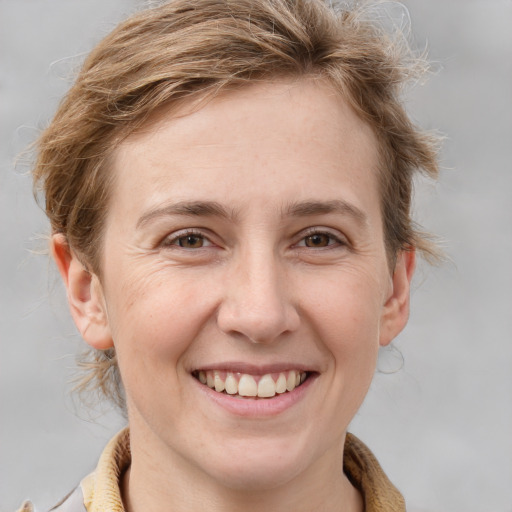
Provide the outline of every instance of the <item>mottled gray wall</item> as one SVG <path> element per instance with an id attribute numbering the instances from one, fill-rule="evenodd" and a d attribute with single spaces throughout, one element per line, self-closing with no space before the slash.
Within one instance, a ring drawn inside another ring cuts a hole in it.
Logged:
<path id="1" fill-rule="evenodd" d="M 415 285 L 410 325 L 396 342 L 405 357 L 405 367 L 395 375 L 377 374 L 367 400 L 353 424 L 353 430 L 369 444 L 411 505 L 433 512 L 512 512 L 512 232 L 512 2 L 508 0 L 411 0 L 407 2 L 417 45 L 428 43 L 431 60 L 438 62 L 439 73 L 412 93 L 410 106 L 415 119 L 426 127 L 437 128 L 447 135 L 442 160 L 444 170 L 439 184 L 418 186 L 417 219 L 446 240 L 446 249 L 454 262 L 434 270 L 422 264 Z M 81 346 L 71 322 L 56 273 L 45 257 L 31 252 L 45 246 L 34 235 L 47 232 L 46 220 L 33 202 L 30 183 L 23 160 L 15 167 L 12 160 L 47 121 L 67 85 L 66 79 L 81 56 L 139 2 L 135 0 L 0 0 L 0 511 L 14 510 L 23 498 L 30 496 L 44 509 L 72 488 L 94 465 L 102 446 L 123 421 L 111 412 L 104 415 L 81 411 L 67 394 L 76 350 Z M 380 363 L 384 371 L 396 363 L 388 358 Z"/>

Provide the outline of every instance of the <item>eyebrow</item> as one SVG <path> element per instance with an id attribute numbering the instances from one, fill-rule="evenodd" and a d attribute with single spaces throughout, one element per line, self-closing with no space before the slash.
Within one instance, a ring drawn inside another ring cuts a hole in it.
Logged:
<path id="1" fill-rule="evenodd" d="M 302 217 L 303 216 L 312 216 L 332 213 L 336 213 L 351 217 L 359 224 L 363 226 L 368 224 L 368 217 L 363 211 L 354 205 L 346 201 L 337 199 L 339 200 L 321 201 L 309 201 L 292 203 L 285 211 L 285 215 Z"/>
<path id="2" fill-rule="evenodd" d="M 157 218 L 173 216 L 216 217 L 232 220 L 236 220 L 238 216 L 235 210 L 230 211 L 218 202 L 210 201 L 185 201 L 166 205 L 150 210 L 142 215 L 138 220 L 136 225 L 137 230 Z M 283 217 L 305 217 L 325 214 L 336 213 L 351 217 L 360 225 L 368 225 L 368 219 L 364 212 L 351 203 L 337 199 L 339 200 L 319 201 L 310 201 L 296 202 L 291 204 L 283 210 Z"/>
<path id="3" fill-rule="evenodd" d="M 219 203 L 211 201 L 185 201 L 174 203 L 150 210 L 142 215 L 138 220 L 136 225 L 137 229 L 147 224 L 151 221 L 157 218 L 166 217 L 175 215 L 182 216 L 213 217 L 218 217 L 228 219 L 234 219 L 236 216 L 234 212 L 230 212 Z"/>

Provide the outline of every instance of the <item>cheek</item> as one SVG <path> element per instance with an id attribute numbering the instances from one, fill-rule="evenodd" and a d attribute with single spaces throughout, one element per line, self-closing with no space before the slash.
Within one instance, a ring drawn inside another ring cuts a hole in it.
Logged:
<path id="1" fill-rule="evenodd" d="M 344 278 L 324 282 L 324 286 L 310 286 L 307 301 L 303 303 L 304 315 L 308 315 L 313 331 L 312 338 L 318 340 L 318 345 L 324 352 L 330 362 L 329 369 L 325 374 L 327 390 L 323 399 L 324 403 L 323 409 L 327 415 L 326 424 L 334 425 L 335 433 L 341 427 L 346 428 L 360 407 L 367 393 L 374 375 L 378 355 L 379 339 L 380 302 L 375 298 L 376 289 L 372 280 L 352 279 Z"/>
<path id="2" fill-rule="evenodd" d="M 126 394 L 129 413 L 131 418 L 141 414 L 147 418 L 155 417 L 154 422 L 160 421 L 155 414 L 171 415 L 185 406 L 182 394 L 177 392 L 184 384 L 183 380 L 186 376 L 183 371 L 184 356 L 194 343 L 209 316 L 206 302 L 197 299 L 202 287 L 196 282 L 169 283 L 167 279 L 159 279 L 155 277 L 150 279 L 125 285 L 122 299 L 118 301 L 112 320 L 113 325 L 112 332 L 122 379 Z M 170 425 L 170 416 L 164 422 Z"/>
<path id="3" fill-rule="evenodd" d="M 342 278 L 329 280 L 322 286 L 309 286 L 309 292 L 302 303 L 304 314 L 310 321 L 322 349 L 328 353 L 334 368 L 333 377 L 342 389 L 349 385 L 366 389 L 373 376 L 377 359 L 379 344 L 379 330 L 381 309 L 379 289 L 374 279 L 349 279 L 346 275 Z"/>
<path id="4" fill-rule="evenodd" d="M 381 295 L 378 284 L 372 277 L 363 278 L 347 273 L 341 273 L 320 281 L 311 280 L 306 287 L 309 292 L 302 294 L 301 305 L 305 315 L 311 317 L 316 327 L 324 333 L 325 339 L 334 340 L 338 339 L 344 345 L 357 347 L 364 343 L 378 343 L 378 332 L 382 307 L 381 302 Z"/>
<path id="5" fill-rule="evenodd" d="M 140 360 L 152 360 L 155 366 L 167 366 L 171 360 L 176 362 L 188 348 L 210 317 L 215 301 L 201 280 L 190 278 L 184 272 L 180 272 L 180 279 L 176 279 L 175 273 L 167 269 L 147 275 L 139 279 L 137 275 L 131 274 L 118 289 L 114 291 L 115 297 L 110 301 L 114 306 L 109 317 L 114 342 L 122 366 L 125 358 L 132 366 L 137 365 Z"/>

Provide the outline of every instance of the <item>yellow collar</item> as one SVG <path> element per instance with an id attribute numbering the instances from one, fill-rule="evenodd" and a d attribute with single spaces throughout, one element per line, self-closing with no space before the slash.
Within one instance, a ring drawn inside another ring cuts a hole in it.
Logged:
<path id="1" fill-rule="evenodd" d="M 405 512 L 405 503 L 402 496 L 385 475 L 377 460 L 368 448 L 352 434 L 347 434 L 344 450 L 344 471 L 352 483 L 362 494 L 365 505 L 365 512 Z M 119 485 L 121 476 L 130 464 L 131 459 L 129 431 L 126 427 L 110 441 L 102 453 L 95 472 L 84 479 L 81 483 L 85 506 L 88 512 L 124 512 Z"/>

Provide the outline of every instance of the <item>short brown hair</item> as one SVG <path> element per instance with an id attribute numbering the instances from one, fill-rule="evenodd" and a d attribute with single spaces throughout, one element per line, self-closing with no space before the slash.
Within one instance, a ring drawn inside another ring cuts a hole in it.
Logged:
<path id="1" fill-rule="evenodd" d="M 101 277 L 100 252 L 104 222 L 110 195 L 109 156 L 121 140 L 145 123 L 150 116 L 164 106 L 169 109 L 191 99 L 212 97 L 218 92 L 256 81 L 267 81 L 284 77 L 314 76 L 325 79 L 349 102 L 357 114 L 373 128 L 380 145 L 381 206 L 388 259 L 392 263 L 398 251 L 415 248 L 428 257 L 435 258 L 435 246 L 415 226 L 410 215 L 413 175 L 419 170 L 434 178 L 438 173 L 436 139 L 412 125 L 400 99 L 403 85 L 415 76 L 421 62 L 412 55 L 403 37 L 385 31 L 379 23 L 371 20 L 369 6 L 351 7 L 344 4 L 335 9 L 322 0 L 174 0 L 141 12 L 122 23 L 91 52 L 76 80 L 61 104 L 53 120 L 38 140 L 38 156 L 34 170 L 35 187 L 44 190 L 46 210 L 53 232 L 64 234 L 69 245 L 88 267 Z M 92 372 L 84 382 L 98 386 L 108 396 L 122 404 L 122 390 L 114 350 L 94 353 L 94 361 L 87 363 Z"/>

